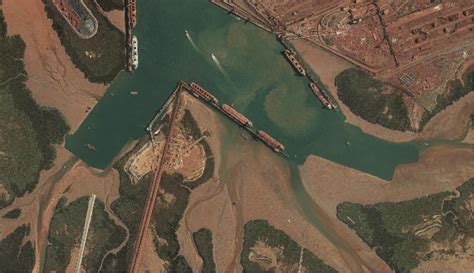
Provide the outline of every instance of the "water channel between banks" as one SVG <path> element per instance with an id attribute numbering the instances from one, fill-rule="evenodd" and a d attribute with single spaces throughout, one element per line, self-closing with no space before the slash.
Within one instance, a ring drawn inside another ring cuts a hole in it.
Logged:
<path id="1" fill-rule="evenodd" d="M 307 194 L 296 172 L 296 166 L 302 164 L 308 155 L 313 154 L 388 180 L 392 178 L 396 165 L 417 161 L 420 146 L 414 143 L 391 143 L 363 133 L 359 128 L 346 123 L 343 115 L 339 112 L 324 110 L 308 87 L 308 80 L 297 76 L 281 54 L 283 48 L 274 35 L 266 32 L 227 13 L 205 0 L 159 0 L 140 2 L 138 6 L 138 20 L 135 34 L 139 41 L 140 66 L 132 75 L 122 72 L 76 132 L 67 138 L 66 147 L 90 166 L 105 169 L 116 155 L 129 140 L 140 138 L 146 134 L 145 128 L 180 80 L 195 81 L 212 92 L 223 103 L 230 104 L 251 119 L 256 127 L 265 130 L 285 145 L 292 171 L 294 197 L 300 208 L 300 213 L 334 244 L 347 259 L 358 266 L 364 264 L 331 228 L 328 217 Z M 94 146 L 95 151 L 85 148 L 86 143 Z M 137 91 L 139 95 L 131 96 L 130 91 Z M 222 139 L 225 144 L 233 139 Z"/>
<path id="2" fill-rule="evenodd" d="M 142 2 L 138 6 L 138 22 L 136 32 L 139 41 L 140 65 L 133 75 L 122 72 L 77 131 L 67 138 L 66 147 L 91 166 L 104 169 L 129 140 L 139 138 L 144 135 L 147 124 L 162 105 L 179 80 L 195 81 L 213 92 L 222 102 L 230 104 L 250 118 L 256 126 L 270 133 L 284 144 L 292 162 L 300 165 L 310 153 L 336 162 L 390 180 L 397 165 L 417 161 L 419 147 L 414 143 L 391 143 L 363 133 L 359 128 L 345 123 L 342 113 L 323 109 L 307 86 L 308 80 L 297 76 L 281 54 L 283 48 L 274 35 L 268 33 L 225 12 L 205 0 L 184 0 L 180 1 L 162 0 Z M 86 144 L 92 144 L 96 151 L 86 148 Z M 139 91 L 137 96 L 130 95 L 130 91 Z"/>

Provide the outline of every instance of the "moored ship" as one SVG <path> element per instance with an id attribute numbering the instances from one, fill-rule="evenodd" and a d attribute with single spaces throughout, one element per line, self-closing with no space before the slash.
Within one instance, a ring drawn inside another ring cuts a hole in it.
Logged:
<path id="1" fill-rule="evenodd" d="M 287 49 L 283 52 L 284 54 L 293 66 L 298 72 L 300 75 L 305 76 L 307 75 L 306 71 L 300 63 L 296 58 L 295 54 L 291 51 Z"/>
<path id="2" fill-rule="evenodd" d="M 323 105 L 327 108 L 329 109 L 333 109 L 334 107 L 332 103 L 329 100 L 322 92 L 313 81 L 310 84 L 310 87 L 312 91 Z"/>
<path id="3" fill-rule="evenodd" d="M 132 65 L 134 70 L 138 68 L 139 61 L 138 58 L 138 40 L 136 36 L 133 36 L 132 41 L 132 48 L 131 53 Z"/>
<path id="4" fill-rule="evenodd" d="M 261 130 L 259 130 L 258 129 L 257 134 L 262 141 L 269 146 L 276 152 L 281 152 L 284 150 L 284 146 L 283 145 L 268 134 L 265 132 Z"/>
<path id="5" fill-rule="evenodd" d="M 223 104 L 222 107 L 223 111 L 229 116 L 237 122 L 243 126 L 248 127 L 252 127 L 252 122 L 246 117 L 240 113 L 232 107 L 226 104 Z"/>
<path id="6" fill-rule="evenodd" d="M 136 24 L 136 0 L 129 0 L 128 2 L 129 8 L 128 6 L 129 13 L 129 17 L 130 23 L 133 28 L 135 28 Z"/>
<path id="7" fill-rule="evenodd" d="M 204 99 L 206 101 L 210 102 L 214 104 L 217 104 L 218 102 L 217 98 L 213 96 L 210 92 L 206 90 L 196 83 L 195 82 L 191 82 L 189 86 L 190 86 L 190 89 L 189 89 L 194 96 L 197 97 Z"/>

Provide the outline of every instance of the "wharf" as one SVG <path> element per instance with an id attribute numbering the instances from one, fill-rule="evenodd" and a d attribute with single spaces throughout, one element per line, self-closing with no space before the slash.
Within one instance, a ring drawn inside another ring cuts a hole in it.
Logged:
<path id="1" fill-rule="evenodd" d="M 273 33 L 273 31 L 262 23 L 258 21 L 258 19 L 254 16 L 238 6 L 234 5 L 227 1 L 211 0 L 210 1 L 210 2 L 223 9 L 229 13 L 233 14 L 238 17 L 246 21 L 250 22 L 260 28 L 268 32 Z"/>
<path id="2" fill-rule="evenodd" d="M 299 63 L 303 68 L 307 72 L 305 76 L 307 78 L 313 83 L 317 86 L 322 95 L 327 99 L 332 107 L 332 110 L 338 110 L 338 106 L 335 102 L 335 100 L 331 95 L 326 92 L 324 88 L 321 88 L 319 81 L 315 80 L 311 75 L 312 70 L 309 70 L 305 67 L 304 62 L 299 61 Z M 295 51 L 292 46 L 291 47 L 285 39 L 283 35 L 278 35 L 278 41 L 282 44 L 285 49 L 291 51 L 291 52 L 295 52 Z M 322 101 L 323 105 L 325 104 Z"/>
<path id="3" fill-rule="evenodd" d="M 132 56 L 132 46 L 133 48 L 132 41 L 133 35 L 132 31 L 134 27 L 132 20 L 131 10 L 132 6 L 131 1 L 133 0 L 128 0 L 124 1 L 125 5 L 124 10 L 125 16 L 125 32 L 127 59 L 127 71 L 131 73 L 133 71 Z"/>
<path id="4" fill-rule="evenodd" d="M 269 143 L 262 139 L 263 138 L 259 135 L 258 135 L 257 131 L 248 126 L 246 126 L 242 124 L 231 115 L 225 111 L 221 105 L 217 103 L 204 100 L 204 99 L 200 98 L 203 102 L 211 106 L 216 110 L 223 114 L 233 122 L 240 126 L 241 128 L 245 130 L 255 138 L 263 143 L 277 153 L 281 154 L 286 157 L 288 157 L 288 154 L 287 154 L 283 151 L 276 152 L 274 147 L 272 147 Z M 180 83 L 184 89 L 185 90 L 191 94 L 194 94 L 190 91 L 191 87 L 189 85 L 184 82 L 180 82 Z"/>

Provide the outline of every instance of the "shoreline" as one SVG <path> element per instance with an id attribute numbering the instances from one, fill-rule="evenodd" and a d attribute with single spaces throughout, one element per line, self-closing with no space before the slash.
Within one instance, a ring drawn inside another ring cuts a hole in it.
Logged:
<path id="1" fill-rule="evenodd" d="M 58 35 L 52 28 L 50 21 L 47 17 L 42 1 L 25 0 L 21 6 L 11 1 L 4 1 L 2 7 L 7 25 L 7 32 L 8 36 L 20 35 L 26 46 L 24 56 L 25 69 L 28 75 L 26 86 L 31 90 L 33 98 L 39 105 L 54 108 L 61 112 L 71 129 L 70 133 L 74 133 L 90 111 L 104 94 L 109 85 L 92 83 L 87 80 L 84 75 L 71 61 L 60 41 Z M 23 18 L 35 18 L 35 24 L 30 24 Z"/>
<path id="2" fill-rule="evenodd" d="M 354 66 L 353 65 L 326 51 L 304 40 L 292 40 L 291 43 L 305 62 L 314 73 L 320 78 L 321 82 L 325 85 L 331 96 L 336 101 L 339 106 L 341 111 L 345 118 L 345 122 L 360 128 L 363 132 L 377 137 L 386 140 L 394 142 L 406 142 L 415 140 L 417 138 L 418 134 L 414 132 L 405 132 L 392 130 L 376 124 L 371 123 L 354 114 L 337 96 L 337 89 L 334 83 L 335 77 L 344 70 Z"/>

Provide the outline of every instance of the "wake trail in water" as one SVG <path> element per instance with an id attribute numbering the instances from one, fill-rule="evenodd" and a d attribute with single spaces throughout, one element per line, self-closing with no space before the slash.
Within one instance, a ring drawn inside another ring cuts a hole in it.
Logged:
<path id="1" fill-rule="evenodd" d="M 190 34 L 187 30 L 185 30 L 185 34 L 188 40 L 194 49 L 195 50 L 198 52 L 200 51 L 196 44 L 192 38 Z"/>
<path id="2" fill-rule="evenodd" d="M 212 53 L 211 52 L 211 57 L 213 61 L 216 65 L 221 73 L 230 81 L 230 78 L 227 73 L 222 66 L 220 62 L 216 56 Z"/>

